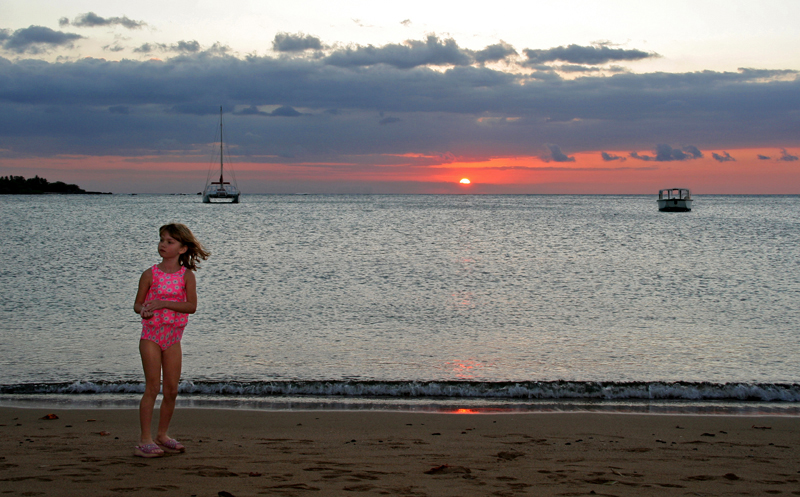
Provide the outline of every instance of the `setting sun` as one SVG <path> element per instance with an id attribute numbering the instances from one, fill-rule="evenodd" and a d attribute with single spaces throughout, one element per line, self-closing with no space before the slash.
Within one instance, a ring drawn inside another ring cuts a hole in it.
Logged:
<path id="1" fill-rule="evenodd" d="M 471 183 L 471 181 L 467 178 L 463 178 L 458 182 L 461 184 L 462 184 L 466 185 Z"/>

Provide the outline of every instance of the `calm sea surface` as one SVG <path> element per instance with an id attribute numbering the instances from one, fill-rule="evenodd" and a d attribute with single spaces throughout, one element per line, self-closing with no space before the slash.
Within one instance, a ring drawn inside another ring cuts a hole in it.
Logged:
<path id="1" fill-rule="evenodd" d="M 197 273 L 199 306 L 184 335 L 183 398 L 240 405 L 244 403 L 380 402 L 413 404 L 448 398 L 477 407 L 576 399 L 587 402 L 762 402 L 797 410 L 800 400 L 800 196 L 699 196 L 691 213 L 658 213 L 654 196 L 244 196 L 240 205 L 207 205 L 195 196 L 47 196 L 0 196 L 0 283 L 0 402 L 23 402 L 27 399 L 73 402 L 88 395 L 124 403 L 136 399 L 143 380 L 138 353 L 140 320 L 132 308 L 140 273 L 161 259 L 157 255 L 158 226 L 175 220 L 187 224 L 213 254 Z"/>

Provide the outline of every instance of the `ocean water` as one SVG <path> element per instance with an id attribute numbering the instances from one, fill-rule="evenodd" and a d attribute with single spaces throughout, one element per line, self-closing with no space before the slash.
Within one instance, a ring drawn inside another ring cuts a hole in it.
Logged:
<path id="1" fill-rule="evenodd" d="M 684 412 L 696 409 L 800 413 L 800 196 L 698 196 L 691 213 L 658 213 L 654 196 L 556 196 L 246 195 L 240 204 L 202 204 L 197 196 L 157 195 L 49 196 L 1 196 L 0 265 L 0 403 L 135 405 L 144 382 L 138 355 L 140 320 L 132 308 L 140 273 L 158 261 L 158 226 L 171 221 L 187 223 L 213 255 L 197 272 L 199 303 L 183 338 L 182 402 L 186 404 L 264 408 L 422 408 L 445 405 L 481 409 L 554 409 L 631 407 Z"/>

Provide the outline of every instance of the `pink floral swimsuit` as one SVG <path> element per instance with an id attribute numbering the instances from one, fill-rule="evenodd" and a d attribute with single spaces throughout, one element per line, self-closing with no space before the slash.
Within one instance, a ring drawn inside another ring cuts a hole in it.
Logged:
<path id="1" fill-rule="evenodd" d="M 148 319 L 142 319 L 143 328 L 141 336 L 141 340 L 149 340 L 158 344 L 163 351 L 181 340 L 184 330 L 188 322 L 188 314 L 176 312 L 169 309 L 159 309 L 154 312 L 152 317 Z M 161 300 L 177 302 L 186 302 L 187 296 L 184 275 L 186 268 L 182 267 L 178 272 L 170 274 L 162 271 L 155 264 L 152 268 L 152 283 L 144 302 L 155 300 Z"/>

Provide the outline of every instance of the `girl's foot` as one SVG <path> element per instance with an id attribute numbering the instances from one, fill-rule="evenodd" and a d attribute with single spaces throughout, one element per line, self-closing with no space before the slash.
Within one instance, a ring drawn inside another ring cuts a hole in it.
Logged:
<path id="1" fill-rule="evenodd" d="M 142 444 L 135 447 L 134 451 L 134 455 L 139 457 L 150 458 L 160 457 L 164 455 L 165 452 L 158 445 L 154 443 L 150 443 L 146 444 Z"/>
<path id="2" fill-rule="evenodd" d="M 174 439 L 170 438 L 163 442 L 160 441 L 156 442 L 157 444 L 164 452 L 173 454 L 185 452 L 185 447 L 181 443 Z"/>

